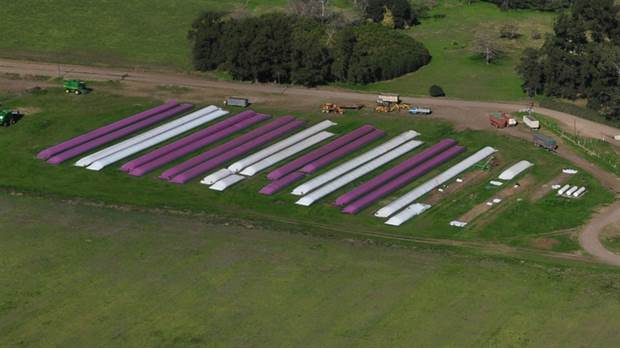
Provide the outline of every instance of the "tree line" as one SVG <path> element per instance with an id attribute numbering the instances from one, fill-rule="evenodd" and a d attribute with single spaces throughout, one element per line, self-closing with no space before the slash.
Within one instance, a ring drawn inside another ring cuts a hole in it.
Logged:
<path id="1" fill-rule="evenodd" d="M 194 21 L 188 36 L 192 43 L 193 64 L 197 70 L 204 71 L 219 69 L 228 71 L 233 79 L 251 81 L 289 83 L 313 86 L 335 81 L 351 83 L 367 83 L 394 78 L 416 70 L 429 63 L 431 55 L 423 45 L 404 33 L 390 29 L 379 24 L 362 22 L 335 27 L 315 18 L 279 13 L 272 13 L 259 16 L 236 19 L 220 12 L 206 12 Z"/>
<path id="2" fill-rule="evenodd" d="M 588 100 L 588 107 L 598 111 L 610 119 L 620 119 L 620 7 L 612 0 L 576 0 L 570 11 L 561 14 L 554 26 L 554 33 L 547 38 L 541 49 L 526 49 L 517 69 L 524 81 L 523 89 L 531 95 L 543 95 L 571 99 L 584 98 Z"/>
<path id="3" fill-rule="evenodd" d="M 484 0 L 482 1 L 493 3 L 501 8 L 506 10 L 511 9 L 531 9 L 545 11 L 559 11 L 570 7 L 574 0 Z"/>

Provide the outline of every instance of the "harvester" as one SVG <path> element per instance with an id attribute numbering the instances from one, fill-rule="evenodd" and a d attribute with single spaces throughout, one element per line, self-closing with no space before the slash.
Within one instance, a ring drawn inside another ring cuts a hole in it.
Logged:
<path id="1" fill-rule="evenodd" d="M 0 124 L 4 127 L 8 127 L 15 124 L 23 115 L 20 112 L 6 109 L 4 110 L 0 110 Z"/>
<path id="2" fill-rule="evenodd" d="M 65 93 L 69 94 L 70 93 L 78 95 L 83 94 L 90 92 L 90 89 L 85 85 L 87 84 L 83 81 L 77 80 L 65 80 L 63 86 L 65 90 Z"/>

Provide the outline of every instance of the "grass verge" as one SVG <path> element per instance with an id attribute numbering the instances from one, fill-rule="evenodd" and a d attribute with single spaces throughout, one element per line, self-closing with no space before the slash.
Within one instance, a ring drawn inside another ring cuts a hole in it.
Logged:
<path id="1" fill-rule="evenodd" d="M 529 261 L 511 262 L 490 258 L 382 247 L 238 226 L 213 226 L 198 219 L 73 205 L 28 197 L 9 197 L 0 193 L 0 252 L 3 266 L 0 278 L 0 346 L 45 346 L 82 347 L 99 346 L 303 346 L 308 345 L 372 347 L 383 346 L 456 346 L 463 347 L 528 346 L 563 347 L 572 346 L 609 347 L 619 340 L 620 310 L 618 271 L 581 265 L 555 265 Z"/>

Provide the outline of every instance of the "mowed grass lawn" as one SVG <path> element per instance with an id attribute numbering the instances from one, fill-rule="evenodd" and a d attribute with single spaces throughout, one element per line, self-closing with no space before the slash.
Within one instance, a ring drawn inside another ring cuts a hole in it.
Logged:
<path id="1" fill-rule="evenodd" d="M 383 221 L 373 216 L 374 211 L 456 163 L 456 159 L 447 163 L 355 216 L 342 214 L 331 204 L 338 196 L 383 170 L 405 159 L 401 158 L 338 190 L 310 207 L 302 207 L 294 204 L 298 197 L 290 195 L 288 189 L 270 197 L 258 194 L 259 189 L 268 183 L 264 172 L 222 193 L 215 192 L 198 183 L 200 177 L 185 185 L 174 185 L 156 178 L 160 173 L 174 164 L 170 164 L 143 177 L 131 177 L 117 169 L 120 163 L 109 166 L 99 173 L 71 166 L 75 159 L 56 167 L 35 158 L 36 153 L 45 148 L 120 118 L 157 104 L 156 100 L 115 96 L 96 91 L 83 97 L 67 96 L 59 89 L 51 89 L 44 95 L 26 95 L 0 100 L 7 105 L 33 110 L 13 128 L 1 129 L 0 147 L 7 149 L 0 161 L 0 187 L 21 191 L 121 204 L 160 208 L 164 207 L 213 214 L 226 218 L 240 217 L 246 219 L 298 225 L 309 231 L 319 228 L 337 231 L 368 232 L 380 232 L 417 237 L 447 238 L 451 239 L 512 241 L 515 237 L 534 238 L 538 234 L 577 227 L 585 222 L 595 207 L 613 200 L 613 196 L 588 174 L 583 171 L 572 180 L 588 188 L 588 193 L 580 200 L 566 200 L 551 194 L 534 203 L 527 201 L 514 206 L 516 197 L 503 203 L 507 209 L 484 216 L 488 223 L 465 230 L 449 227 L 447 223 L 459 217 L 473 207 L 492 198 L 500 190 L 488 185 L 488 181 L 510 165 L 526 158 L 537 165 L 528 173 L 535 179 L 530 192 L 536 190 L 560 173 L 561 168 L 571 166 L 568 162 L 543 150 L 537 149 L 528 141 L 502 136 L 494 132 L 469 131 L 455 132 L 450 125 L 440 120 L 409 117 L 402 114 L 381 115 L 366 111 L 333 117 L 339 125 L 330 129 L 338 134 L 343 134 L 364 124 L 371 124 L 389 133 L 383 141 L 412 128 L 421 133 L 419 139 L 425 141 L 424 148 L 446 137 L 452 137 L 468 148 L 467 153 L 460 156 L 459 160 L 487 145 L 496 147 L 499 151 L 496 156 L 500 164 L 489 172 L 477 183 L 471 184 L 436 203 L 429 212 L 398 228 L 386 226 Z M 307 111 L 291 112 L 312 124 L 324 119 L 324 115 Z M 283 109 L 271 109 L 263 107 L 256 110 L 277 116 L 292 113 Z M 173 163 L 177 163 L 205 150 L 201 150 Z M 573 242 L 569 248 L 561 248 L 574 250 L 579 247 Z M 378 141 L 366 148 L 377 146 Z M 341 161 L 351 160 L 351 155 Z"/>
<path id="2" fill-rule="evenodd" d="M 90 3 L 65 0 L 47 1 L 20 1 L 0 0 L 3 16 L 0 26 L 3 38 L 0 42 L 0 56 L 6 57 L 47 60 L 68 63 L 119 65 L 127 67 L 151 66 L 184 70 L 191 69 L 190 45 L 186 37 L 192 21 L 202 10 L 247 11 L 253 13 L 285 10 L 287 0 L 249 1 L 234 0 L 230 1 L 196 0 L 149 1 L 142 0 L 122 1 L 118 0 Z M 431 84 L 441 84 L 449 97 L 480 100 L 512 100 L 525 98 L 515 68 L 523 48 L 542 45 L 543 39 L 533 40 L 532 33 L 536 31 L 542 34 L 550 32 L 555 14 L 530 11 L 501 11 L 495 5 L 478 2 L 468 5 L 456 0 L 440 0 L 431 12 L 431 18 L 423 19 L 421 24 L 410 29 L 406 32 L 424 43 L 433 56 L 432 62 L 417 72 L 389 81 L 363 86 L 344 86 L 355 89 L 394 92 L 409 95 L 427 95 Z M 469 51 L 476 33 L 485 32 L 498 36 L 500 27 L 508 22 L 517 26 L 522 36 L 516 40 L 499 40 L 505 51 L 505 57 L 495 64 L 487 65 Z M 351 0 L 332 1 L 335 11 L 350 11 Z"/>
<path id="3" fill-rule="evenodd" d="M 255 228 L 216 225 L 194 218 L 75 205 L 25 196 L 13 197 L 2 194 L 0 198 L 0 255 L 0 347 L 183 347 L 187 346 L 250 347 L 412 347 L 614 347 L 620 339 L 620 306 L 618 272 L 581 265 L 553 265 L 533 261 L 515 262 L 443 252 L 380 247 Z"/>

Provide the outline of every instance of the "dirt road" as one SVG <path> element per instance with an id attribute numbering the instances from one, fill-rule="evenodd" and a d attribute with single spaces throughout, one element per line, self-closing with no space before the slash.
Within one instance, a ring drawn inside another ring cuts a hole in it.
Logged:
<path id="1" fill-rule="evenodd" d="M 0 59 L 0 73 L 8 73 L 24 75 L 39 75 L 94 80 L 122 80 L 147 83 L 157 85 L 174 85 L 192 87 L 212 88 L 217 90 L 226 89 L 245 92 L 249 95 L 256 93 L 262 93 L 277 94 L 298 97 L 310 97 L 323 100 L 335 99 L 374 102 L 376 94 L 341 90 L 328 87 L 320 88 L 285 87 L 279 85 L 246 83 L 206 80 L 198 75 L 174 73 L 147 72 L 116 68 L 109 68 L 22 61 Z M 557 120 L 569 130 L 577 129 L 580 134 L 594 138 L 610 140 L 610 136 L 620 135 L 620 129 L 579 118 L 572 115 L 544 108 L 537 108 L 537 112 L 547 115 Z M 481 109 L 487 112 L 495 110 L 514 111 L 525 108 L 525 104 L 517 104 L 493 102 L 468 101 L 440 98 L 403 97 L 404 101 L 409 103 L 441 107 L 450 107 L 468 109 Z"/>
<path id="2" fill-rule="evenodd" d="M 580 243 L 585 250 L 599 260 L 610 265 L 620 266 L 620 255 L 614 253 L 606 249 L 602 244 L 600 240 L 600 232 L 608 225 L 618 222 L 620 219 L 620 200 L 614 204 L 603 209 L 591 219 L 591 220 L 583 229 L 579 237 Z"/>
<path id="3" fill-rule="evenodd" d="M 268 84 L 256 84 L 208 80 L 196 74 L 183 74 L 172 72 L 147 72 L 116 68 L 108 68 L 21 61 L 0 59 L 0 73 L 27 75 L 37 75 L 81 79 L 98 81 L 121 80 L 131 83 L 148 85 L 152 87 L 170 85 L 196 88 L 205 91 L 207 95 L 221 96 L 242 93 L 247 96 L 276 96 L 283 99 L 292 97 L 296 102 L 318 104 L 323 101 L 334 100 L 373 103 L 377 95 L 373 94 L 342 90 L 328 87 L 312 88 L 292 87 Z M 454 100 L 443 98 L 439 99 L 433 98 L 403 97 L 404 102 L 440 108 L 438 116 L 454 122 L 457 128 L 488 129 L 486 116 L 490 111 L 501 110 L 510 112 L 525 108 L 524 104 Z M 616 203 L 594 216 L 580 236 L 580 241 L 584 249 L 601 261 L 620 266 L 620 256 L 612 253 L 604 248 L 599 240 L 599 232 L 611 222 L 620 220 L 620 203 Z M 579 118 L 572 115 L 544 108 L 537 108 L 537 112 L 553 118 L 566 129 L 572 131 L 576 129 L 581 135 L 611 141 L 610 137 L 620 134 L 620 129 Z M 561 146 L 557 154 L 588 171 L 613 192 L 620 195 L 620 178 L 601 169 L 574 153 L 568 146 Z M 530 134 L 518 129 L 502 130 L 511 135 L 529 139 Z"/>

